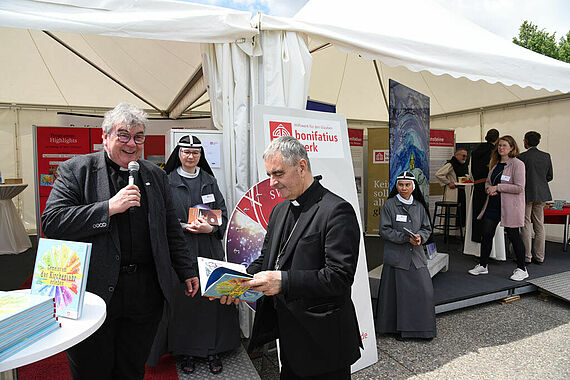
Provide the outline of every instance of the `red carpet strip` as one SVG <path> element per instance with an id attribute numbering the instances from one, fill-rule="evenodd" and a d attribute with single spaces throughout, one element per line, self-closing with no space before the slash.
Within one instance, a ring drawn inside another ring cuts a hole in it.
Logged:
<path id="1" fill-rule="evenodd" d="M 63 352 L 29 365 L 18 368 L 18 380 L 71 380 L 71 374 L 69 368 L 66 354 Z M 144 380 L 178 380 L 176 365 L 174 357 L 170 355 L 167 355 L 162 357 L 157 366 L 158 367 L 146 367 L 146 371 Z"/>

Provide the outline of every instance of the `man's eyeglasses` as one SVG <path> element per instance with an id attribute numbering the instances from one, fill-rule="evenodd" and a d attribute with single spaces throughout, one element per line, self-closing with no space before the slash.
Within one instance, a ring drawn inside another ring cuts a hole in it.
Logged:
<path id="1" fill-rule="evenodd" d="M 135 144 L 140 145 L 144 143 L 146 138 L 146 136 L 142 134 L 137 134 L 133 136 L 127 133 L 118 133 L 114 135 L 116 135 L 119 142 L 127 144 L 131 139 L 131 138 L 134 140 Z"/>
<path id="2" fill-rule="evenodd" d="M 180 150 L 181 154 L 185 156 L 193 156 L 195 157 L 200 156 L 200 151 L 198 150 Z"/>

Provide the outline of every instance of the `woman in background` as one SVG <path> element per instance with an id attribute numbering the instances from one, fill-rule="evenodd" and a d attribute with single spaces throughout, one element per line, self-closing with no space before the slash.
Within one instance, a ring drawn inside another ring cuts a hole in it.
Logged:
<path id="1" fill-rule="evenodd" d="M 524 227 L 525 209 L 525 164 L 517 158 L 519 150 L 515 141 L 511 136 L 507 135 L 499 138 L 496 146 L 491 155 L 490 168 L 485 187 L 487 195 L 487 199 L 478 219 L 482 220 L 482 237 L 480 253 L 480 263 L 467 272 L 473 275 L 487 274 L 489 258 L 492 248 L 492 244 L 498 222 L 504 227 L 508 237 L 513 245 L 517 261 L 517 267 L 509 279 L 520 282 L 529 276 L 525 264 L 525 247 L 519 232 L 519 227 Z"/>
<path id="2" fill-rule="evenodd" d="M 435 310 L 433 296 L 433 285 L 427 267 L 427 261 L 422 244 L 427 241 L 431 233 L 431 226 L 425 201 L 417 185 L 414 175 L 406 171 L 399 175 L 393 188 L 381 211 L 380 218 L 380 235 L 384 240 L 384 259 L 381 279 L 376 328 L 377 332 L 396 334 L 396 339 L 417 338 L 430 339 L 436 336 Z"/>
<path id="3" fill-rule="evenodd" d="M 201 142 L 196 136 L 188 135 L 182 137 L 166 163 L 165 167 L 171 188 L 177 216 L 185 233 L 190 251 L 200 256 L 223 261 L 225 257 L 222 241 L 228 220 L 225 202 L 210 167 L 205 158 Z M 237 310 L 235 307 L 228 307 L 217 302 L 211 302 L 205 297 L 199 296 L 192 298 L 185 296 L 181 286 L 177 292 L 172 314 L 168 322 L 168 351 L 175 355 L 183 355 L 182 369 L 187 374 L 195 371 L 196 358 L 207 358 L 210 371 L 215 374 L 220 373 L 223 368 L 222 363 L 218 354 L 234 349 L 240 344 L 240 333 Z M 208 224 L 205 219 L 200 218 L 187 225 L 189 209 L 197 206 L 222 211 L 222 222 L 220 226 Z"/>

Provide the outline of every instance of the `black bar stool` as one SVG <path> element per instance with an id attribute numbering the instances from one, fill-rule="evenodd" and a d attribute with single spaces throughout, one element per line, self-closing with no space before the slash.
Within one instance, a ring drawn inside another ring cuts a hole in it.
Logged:
<path id="1" fill-rule="evenodd" d="M 444 243 L 447 243 L 447 239 L 449 235 L 449 230 L 458 230 L 459 228 L 462 245 L 463 243 L 463 231 L 461 225 L 461 221 L 462 219 L 460 203 L 452 201 L 436 201 L 435 206 L 432 224 L 433 231 L 438 230 L 443 230 L 444 234 Z M 443 224 L 441 224 L 441 218 L 440 220 L 440 224 L 435 223 L 437 217 L 443 218 Z M 455 208 L 455 213 L 450 212 L 452 208 Z M 455 223 L 451 224 L 451 219 L 454 219 Z M 439 207 L 439 213 L 437 212 Z"/>

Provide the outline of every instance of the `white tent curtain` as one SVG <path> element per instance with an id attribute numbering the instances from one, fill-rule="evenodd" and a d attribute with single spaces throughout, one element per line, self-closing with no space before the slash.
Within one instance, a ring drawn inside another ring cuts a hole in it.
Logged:
<path id="1" fill-rule="evenodd" d="M 241 196 L 248 190 L 250 183 L 248 168 L 249 156 L 249 135 L 248 131 L 249 107 L 249 56 L 235 43 L 202 44 L 202 61 L 206 86 L 210 99 L 212 115 L 212 120 L 216 128 L 223 130 L 223 146 L 224 161 L 229 164 L 225 172 L 227 186 L 226 193 L 226 203 L 229 209 L 233 208 Z"/>
<path id="2" fill-rule="evenodd" d="M 263 80 L 261 84 L 263 88 L 263 105 L 281 106 L 299 109 L 305 109 L 308 94 L 312 63 L 312 58 L 303 35 L 292 32 L 278 31 L 262 31 L 261 40 L 263 51 Z"/>
<path id="3" fill-rule="evenodd" d="M 251 170 L 251 166 L 256 166 L 254 146 L 250 141 L 251 110 L 253 103 L 304 109 L 306 104 L 311 70 L 312 58 L 303 38 L 293 32 L 262 32 L 261 46 L 248 43 L 202 44 L 202 59 L 206 83 L 211 105 L 212 119 L 215 126 L 224 132 L 224 160 L 230 164 L 226 173 L 226 182 L 228 187 L 226 203 L 233 208 L 237 202 L 257 180 L 255 176 L 256 167 Z M 259 78 L 253 66 L 260 67 L 261 74 Z M 261 60 L 256 61 L 262 50 Z M 250 80 L 251 72 L 255 77 Z M 250 86 L 250 82 L 258 85 Z"/>

